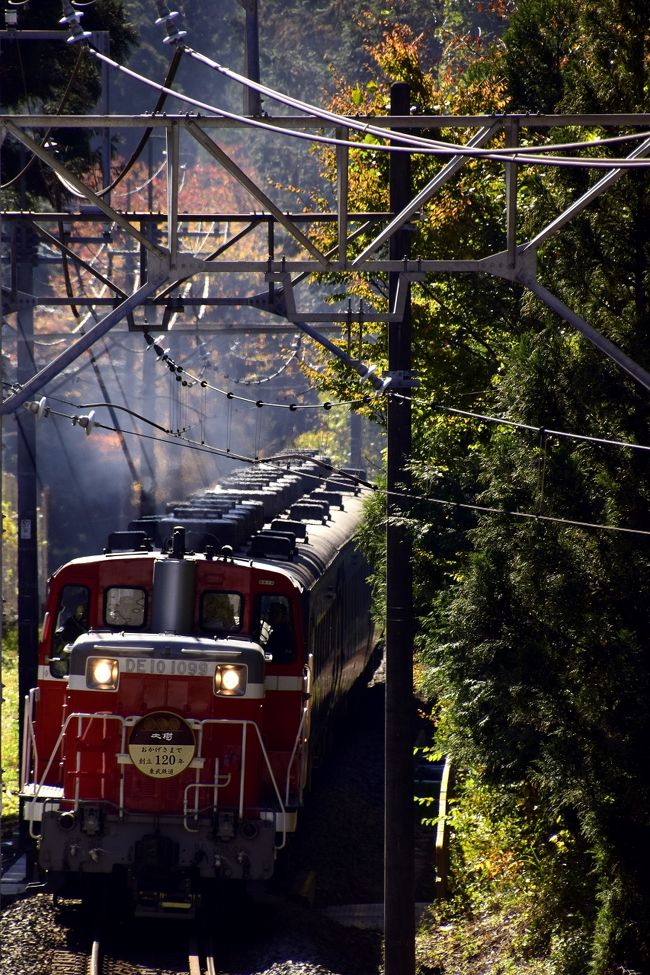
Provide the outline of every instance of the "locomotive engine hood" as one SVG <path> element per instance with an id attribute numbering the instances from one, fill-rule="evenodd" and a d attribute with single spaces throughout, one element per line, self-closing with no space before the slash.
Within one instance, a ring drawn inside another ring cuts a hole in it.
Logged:
<path id="1" fill-rule="evenodd" d="M 263 648 L 253 641 L 235 640 L 218 640 L 171 634 L 163 636 L 149 633 L 121 633 L 90 631 L 75 641 L 70 650 L 68 690 L 91 690 L 104 691 L 117 690 L 122 675 L 141 675 L 143 679 L 152 676 L 212 676 L 217 681 L 227 671 L 236 671 L 242 674 L 243 680 L 229 691 L 231 696 L 264 697 L 265 660 Z M 228 686 L 217 690 L 224 696 L 229 696 Z"/>

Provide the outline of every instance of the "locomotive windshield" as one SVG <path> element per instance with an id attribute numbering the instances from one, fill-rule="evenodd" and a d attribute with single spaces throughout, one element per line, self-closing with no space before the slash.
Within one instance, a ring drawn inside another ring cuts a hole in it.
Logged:
<path id="1" fill-rule="evenodd" d="M 200 610 L 200 626 L 203 631 L 214 633 L 233 633 L 240 630 L 242 622 L 242 598 L 239 593 L 223 591 L 205 591 L 201 597 Z"/>
<path id="2" fill-rule="evenodd" d="M 144 589 L 128 587 L 109 587 L 105 593 L 105 602 L 104 615 L 106 625 L 110 627 L 129 628 L 138 628 L 144 626 L 146 615 L 146 595 Z"/>

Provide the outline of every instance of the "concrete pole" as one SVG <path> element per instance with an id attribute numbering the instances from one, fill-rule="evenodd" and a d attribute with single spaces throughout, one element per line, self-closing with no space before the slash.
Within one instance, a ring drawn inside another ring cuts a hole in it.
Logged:
<path id="1" fill-rule="evenodd" d="M 245 67 L 244 74 L 249 80 L 259 83 L 260 79 L 259 34 L 258 0 L 241 0 L 245 9 L 246 24 L 245 31 Z M 247 87 L 244 91 L 244 113 L 249 116 L 261 116 L 261 100 L 260 93 Z"/>
<path id="2" fill-rule="evenodd" d="M 17 433 L 17 502 L 18 534 L 18 593 L 19 709 L 20 741 L 22 742 L 23 702 L 31 687 L 35 687 L 37 675 L 37 651 L 40 610 L 38 587 L 37 477 L 36 456 L 36 419 L 33 413 L 22 410 L 16 413 Z M 35 254 L 35 238 L 29 221 L 17 224 L 14 253 L 16 264 L 15 282 L 18 295 L 31 296 L 34 290 L 33 277 Z M 33 334 L 33 306 L 28 299 L 19 304 L 17 316 L 17 381 L 22 384 L 35 374 Z"/>
<path id="3" fill-rule="evenodd" d="M 411 451 L 411 420 L 410 401 L 388 399 L 387 408 L 387 437 L 386 624 L 385 791 L 384 901 L 385 975 L 413 975 L 415 968 L 413 743 L 413 662 L 412 547 L 408 529 L 395 522 L 395 514 L 403 514 L 409 503 L 395 494 L 410 489 L 410 479 L 405 466 Z M 411 339 L 410 298 L 407 298 L 403 321 L 389 324 L 389 370 L 396 388 L 400 385 L 399 377 L 411 369 Z M 410 200 L 410 166 L 407 154 L 391 154 L 390 205 L 392 212 L 398 213 Z M 410 93 L 408 84 L 396 83 L 391 88 L 391 116 L 409 115 Z M 408 231 L 401 229 L 390 238 L 390 259 L 399 260 L 409 255 Z M 389 276 L 389 295 L 392 308 L 399 274 L 392 272 Z"/>

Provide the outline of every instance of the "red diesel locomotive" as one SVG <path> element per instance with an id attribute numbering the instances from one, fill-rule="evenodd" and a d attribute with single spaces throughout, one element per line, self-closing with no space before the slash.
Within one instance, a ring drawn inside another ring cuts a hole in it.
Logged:
<path id="1" fill-rule="evenodd" d="M 266 879 L 273 873 L 275 856 L 295 827 L 312 766 L 320 754 L 331 714 L 369 663 L 374 646 L 366 565 L 352 538 L 361 518 L 363 493 L 349 477 L 322 481 L 322 465 L 310 457 L 289 472 L 268 464 L 238 475 L 182 504 L 170 504 L 165 515 L 139 519 L 125 532 L 113 533 L 102 555 L 76 559 L 60 568 L 51 579 L 39 655 L 38 684 L 26 700 L 21 793 L 39 868 L 51 890 L 89 898 L 117 883 L 128 891 L 137 912 L 173 911 L 192 914 L 204 890 L 220 880 Z"/>

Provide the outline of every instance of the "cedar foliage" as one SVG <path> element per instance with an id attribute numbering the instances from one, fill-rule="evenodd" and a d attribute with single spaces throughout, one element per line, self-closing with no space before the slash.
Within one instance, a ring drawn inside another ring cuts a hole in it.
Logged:
<path id="1" fill-rule="evenodd" d="M 449 744 L 490 783 L 530 802 L 527 820 L 537 822 L 539 852 L 559 828 L 567 832 L 573 853 L 565 868 L 591 878 L 591 887 L 568 883 L 545 918 L 548 929 L 567 931 L 581 916 L 582 951 L 556 970 L 581 972 L 648 971 L 650 967 L 650 768 L 645 743 L 648 737 L 650 548 L 643 536 L 486 516 L 472 534 L 473 549 L 443 627 L 448 640 L 430 644 L 431 658 L 455 720 Z M 647 111 L 650 12 L 645 3 L 575 3 L 564 0 L 522 0 L 505 36 L 505 71 L 514 105 L 519 110 L 562 112 Z M 534 301 L 523 302 L 519 337 L 506 357 L 493 400 L 495 412 L 524 423 L 647 444 L 650 438 L 648 394 Z M 647 369 L 650 361 L 647 296 L 649 249 L 647 216 L 650 182 L 644 171 L 628 175 L 559 235 L 541 255 L 540 270 L 548 286 Z M 545 437 L 536 445 L 519 433 L 495 432 L 482 455 L 480 482 L 484 504 L 648 531 L 648 453 Z M 528 209 L 527 237 L 594 180 L 585 173 L 559 170 L 535 178 L 532 188 L 537 207 Z"/>
<path id="2" fill-rule="evenodd" d="M 483 874 L 485 888 L 501 876 L 500 901 L 516 888 L 531 922 L 516 951 L 538 953 L 558 975 L 650 972 L 650 761 L 647 754 L 650 614 L 650 551 L 645 536 L 488 514 L 459 518 L 422 500 L 411 512 L 416 548 L 420 640 L 429 688 L 435 697 L 439 739 L 468 773 L 455 819 L 467 856 L 459 881 L 479 904 L 472 882 L 479 860 L 468 826 L 477 805 L 494 826 L 495 846 Z M 650 443 L 648 394 L 528 294 L 499 282 L 479 284 L 442 276 L 414 287 L 414 365 L 422 380 L 417 398 L 430 398 L 533 425 L 642 444 Z M 489 111 L 498 97 L 507 110 L 556 113 L 648 111 L 650 11 L 644 1 L 520 0 L 500 45 L 468 55 L 467 35 L 445 46 L 433 64 L 402 26 L 370 50 L 376 66 L 372 83 L 341 85 L 336 108 L 372 112 L 386 98 L 389 82 L 409 77 L 416 105 L 443 111 Z M 415 405 L 413 470 L 417 494 L 609 526 L 648 530 L 648 452 L 478 425 Z M 539 279 L 644 367 L 650 367 L 648 331 L 649 179 L 639 170 L 627 175 L 547 242 L 539 255 Z M 413 255 L 448 256 L 451 244 L 474 256 L 500 239 L 501 184 L 488 167 L 471 164 L 426 207 L 414 234 Z M 531 238 L 601 176 L 582 169 L 520 169 L 520 241 Z M 357 202 L 382 200 L 386 172 L 368 144 L 350 189 Z M 330 385 L 341 394 L 352 387 L 338 364 L 331 369 Z M 603 134 L 595 129 L 555 131 L 556 142 Z M 383 334 L 364 350 L 385 368 Z M 415 166 L 416 191 L 431 176 L 430 162 Z M 376 560 L 383 555 L 378 535 L 369 545 Z"/>
<path id="3" fill-rule="evenodd" d="M 67 27 L 58 23 L 63 14 L 61 0 L 42 0 L 37 4 L 17 6 L 19 30 L 3 38 L 0 62 L 0 92 L 3 112 L 26 114 L 54 114 L 71 115 L 89 113 L 95 108 L 102 91 L 101 70 L 80 44 L 66 44 Z M 45 167 L 38 164 L 12 140 L 5 140 L 2 149 L 2 182 L 7 186 L 2 192 L 2 204 L 7 208 L 25 205 L 29 199 L 45 198 L 58 206 L 63 195 L 59 183 Z M 121 62 L 127 57 L 136 40 L 136 32 L 127 15 L 127 4 L 122 0 L 97 0 L 84 8 L 82 26 L 84 31 L 107 31 L 110 36 L 110 55 Z M 80 175 L 97 156 L 90 130 L 58 129 L 44 137 L 59 160 Z M 61 39 L 31 40 L 28 33 L 35 30 L 61 32 Z"/>

